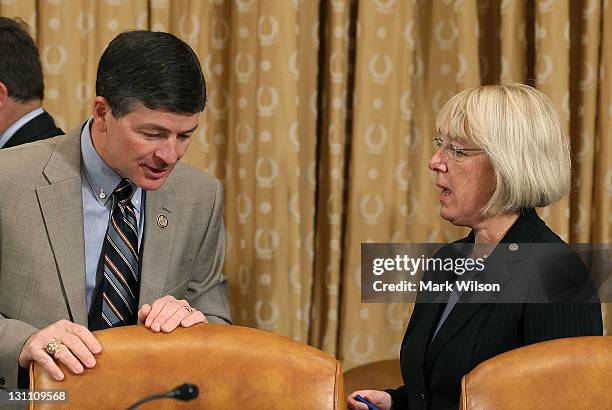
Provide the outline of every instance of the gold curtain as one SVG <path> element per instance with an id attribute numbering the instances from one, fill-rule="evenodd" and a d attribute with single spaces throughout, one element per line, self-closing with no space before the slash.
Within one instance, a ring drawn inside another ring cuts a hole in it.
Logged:
<path id="1" fill-rule="evenodd" d="M 311 344 L 341 358 L 345 369 L 363 363 L 397 356 L 412 304 L 360 304 L 360 244 L 366 242 L 449 242 L 466 233 L 439 219 L 436 195 L 426 163 L 433 152 L 430 142 L 436 112 L 450 96 L 467 87 L 508 80 L 532 84 L 550 96 L 570 131 L 574 172 L 571 196 L 540 213 L 559 235 L 572 242 L 610 243 L 612 228 L 612 79 L 612 5 L 603 0 L 488 1 L 466 0 L 416 1 L 382 0 L 269 1 L 265 0 L 205 1 L 171 0 L 0 0 L 0 15 L 21 17 L 31 25 L 42 57 L 46 86 L 45 106 L 65 130 L 75 127 L 90 114 L 98 58 L 110 40 L 120 31 L 137 28 L 170 31 L 189 43 L 199 54 L 208 84 L 208 104 L 185 160 L 219 177 L 225 185 L 225 221 L 229 238 L 225 270 L 230 281 L 232 312 L 237 324 L 266 329 Z M 604 306 L 606 333 L 612 333 L 612 306 Z"/>

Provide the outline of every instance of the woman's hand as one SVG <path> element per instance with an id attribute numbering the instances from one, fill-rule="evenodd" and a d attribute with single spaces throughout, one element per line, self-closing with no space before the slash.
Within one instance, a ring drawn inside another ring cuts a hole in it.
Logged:
<path id="1" fill-rule="evenodd" d="M 383 391 L 373 390 L 361 390 L 351 393 L 347 398 L 347 404 L 349 410 L 369 410 L 367 405 L 356 400 L 355 396 L 359 394 L 364 398 L 369 401 L 379 409 L 382 410 L 390 410 L 392 405 L 391 396 L 387 393 Z"/>

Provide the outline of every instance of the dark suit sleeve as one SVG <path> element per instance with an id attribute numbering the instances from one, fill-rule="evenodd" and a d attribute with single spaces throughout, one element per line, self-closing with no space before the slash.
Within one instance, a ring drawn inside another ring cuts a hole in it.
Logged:
<path id="1" fill-rule="evenodd" d="M 42 140 L 54 137 L 59 135 L 63 135 L 64 133 L 61 129 L 57 127 L 53 119 L 50 114 L 45 111 L 43 113 L 35 117 L 18 129 L 2 148 L 8 148 L 28 143 Z"/>
<path id="2" fill-rule="evenodd" d="M 596 303 L 568 303 L 564 304 L 529 304 L 525 306 L 524 327 L 524 336 L 525 344 L 529 344 L 554 339 L 570 337 L 601 335 L 603 334 L 603 327 L 600 304 Z"/>
<path id="3" fill-rule="evenodd" d="M 186 298 L 192 306 L 205 314 L 209 323 L 231 323 L 230 309 L 228 303 L 228 287 L 227 280 L 222 272 L 225 252 L 225 234 L 223 218 L 223 186 L 217 181 L 214 206 L 203 241 L 196 256 L 194 272 L 189 284 Z"/>
<path id="4" fill-rule="evenodd" d="M 531 303 L 525 304 L 524 325 L 524 344 L 529 344 L 552 339 L 571 337 L 598 335 L 603 335 L 603 327 L 600 303 L 586 303 L 593 300 L 598 302 L 596 288 L 593 283 L 589 270 L 578 256 L 564 243 L 541 245 L 535 258 L 537 269 L 530 275 L 539 278 L 542 294 L 535 300 L 548 300 L 554 303 L 539 304 Z"/>
<path id="5" fill-rule="evenodd" d="M 391 396 L 392 402 L 392 410 L 403 409 L 409 409 L 409 398 L 407 386 L 404 385 L 396 389 L 390 389 L 384 390 Z"/>

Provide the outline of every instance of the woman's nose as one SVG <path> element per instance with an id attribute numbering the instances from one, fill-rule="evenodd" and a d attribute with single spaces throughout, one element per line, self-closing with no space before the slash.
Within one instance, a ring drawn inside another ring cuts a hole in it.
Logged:
<path id="1" fill-rule="evenodd" d="M 428 168 L 433 171 L 440 172 L 446 172 L 447 168 L 445 159 L 444 150 L 439 148 L 430 159 L 428 162 Z"/>

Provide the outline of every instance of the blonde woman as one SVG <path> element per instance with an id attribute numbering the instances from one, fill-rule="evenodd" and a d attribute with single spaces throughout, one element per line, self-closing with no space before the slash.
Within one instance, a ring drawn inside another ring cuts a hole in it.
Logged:
<path id="1" fill-rule="evenodd" d="M 471 234 L 457 242 L 470 245 L 471 258 L 485 253 L 496 259 L 510 280 L 535 272 L 549 281 L 545 293 L 559 290 L 561 297 L 552 300 L 563 302 L 565 296 L 578 294 L 583 284 L 564 278 L 562 264 L 540 252 L 537 244 L 548 244 L 567 249 L 571 265 L 584 266 L 562 240 L 539 217 L 534 208 L 546 206 L 560 199 L 569 192 L 571 168 L 568 139 L 557 113 L 548 98 L 533 88 L 518 84 L 475 87 L 457 94 L 441 110 L 436 121 L 435 152 L 427 165 L 436 175 L 436 186 L 439 190 L 440 216 L 455 225 L 472 228 Z M 443 304 L 417 303 L 404 337 L 400 355 L 404 387 L 384 391 L 364 390 L 353 392 L 348 398 L 348 408 L 368 410 L 366 405 L 354 399 L 358 393 L 382 410 L 459 408 L 461 378 L 481 362 L 506 351 L 536 342 L 557 338 L 602 334 L 601 310 L 599 303 L 462 303 L 462 294 Z M 583 280 L 589 280 L 587 272 L 578 271 Z"/>

